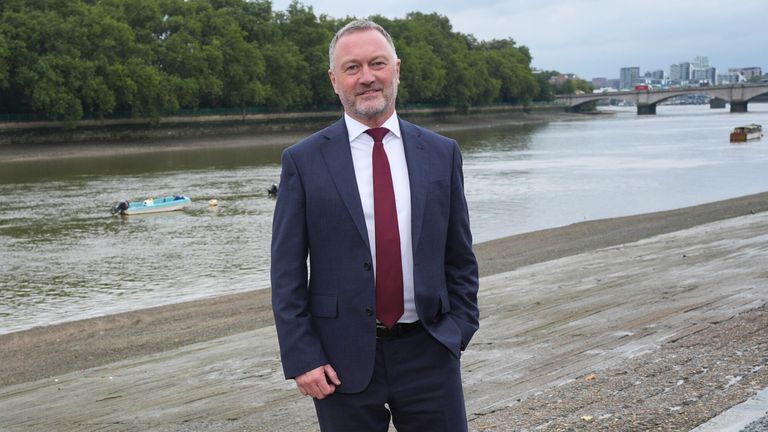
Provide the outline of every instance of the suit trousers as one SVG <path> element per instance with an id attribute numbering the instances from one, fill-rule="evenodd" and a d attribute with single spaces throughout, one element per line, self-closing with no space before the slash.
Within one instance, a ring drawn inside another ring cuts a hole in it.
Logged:
<path id="1" fill-rule="evenodd" d="M 387 432 L 391 418 L 397 432 L 467 432 L 466 412 L 461 379 L 459 359 L 420 326 L 400 337 L 377 339 L 375 362 L 373 376 L 367 388 L 361 392 L 352 394 L 335 393 L 322 400 L 314 400 L 321 432 Z"/>

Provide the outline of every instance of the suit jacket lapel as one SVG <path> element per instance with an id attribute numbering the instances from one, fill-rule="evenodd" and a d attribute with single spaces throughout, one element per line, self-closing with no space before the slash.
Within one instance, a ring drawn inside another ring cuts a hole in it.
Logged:
<path id="1" fill-rule="evenodd" d="M 355 174 L 347 130 L 343 119 L 324 130 L 323 135 L 327 141 L 322 146 L 322 153 L 324 160 L 338 192 L 349 212 L 363 240 L 370 249 L 366 225 Z"/>
<path id="2" fill-rule="evenodd" d="M 408 170 L 411 192 L 411 202 L 412 246 L 415 251 L 417 247 L 422 229 L 428 184 L 430 163 L 429 162 L 429 155 L 419 129 L 410 123 L 400 120 L 400 125 Z"/>

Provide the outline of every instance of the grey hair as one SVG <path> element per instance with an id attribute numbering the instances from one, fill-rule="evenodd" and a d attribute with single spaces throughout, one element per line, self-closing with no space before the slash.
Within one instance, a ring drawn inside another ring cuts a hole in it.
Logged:
<path id="1" fill-rule="evenodd" d="M 380 25 L 370 20 L 354 20 L 338 30 L 329 45 L 329 68 L 333 70 L 333 63 L 336 47 L 340 38 L 348 34 L 359 31 L 375 30 L 384 36 L 397 59 L 397 54 L 393 40 L 389 33 Z"/>

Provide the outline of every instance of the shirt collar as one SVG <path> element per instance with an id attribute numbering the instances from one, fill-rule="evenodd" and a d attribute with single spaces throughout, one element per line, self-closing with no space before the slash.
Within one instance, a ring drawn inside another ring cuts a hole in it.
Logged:
<path id="1" fill-rule="evenodd" d="M 345 112 L 344 115 L 345 122 L 348 132 L 350 143 L 356 139 L 367 130 L 371 128 L 354 119 Z M 398 118 L 395 111 L 381 126 L 386 128 L 397 137 L 401 137 Z"/>

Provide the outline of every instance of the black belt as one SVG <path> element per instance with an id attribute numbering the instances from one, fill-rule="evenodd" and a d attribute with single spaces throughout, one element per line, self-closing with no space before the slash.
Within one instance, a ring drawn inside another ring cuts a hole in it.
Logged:
<path id="1" fill-rule="evenodd" d="M 404 335 L 415 329 L 421 327 L 420 321 L 409 323 L 399 323 L 395 324 L 392 328 L 388 328 L 380 323 L 376 323 L 376 337 L 385 339 L 390 338 L 396 338 Z"/>

